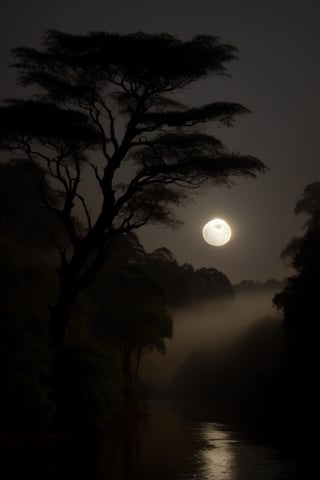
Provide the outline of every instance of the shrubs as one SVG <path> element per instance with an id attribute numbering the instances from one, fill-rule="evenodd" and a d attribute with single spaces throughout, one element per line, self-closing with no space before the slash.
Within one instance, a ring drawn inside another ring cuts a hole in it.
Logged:
<path id="1" fill-rule="evenodd" d="M 57 354 L 54 364 L 54 385 L 56 405 L 56 425 L 74 429 L 94 427 L 111 419 L 120 408 L 122 403 L 122 377 L 120 360 L 116 352 L 110 349 L 103 351 L 92 345 L 70 344 Z"/>
<path id="2" fill-rule="evenodd" d="M 120 362 L 116 352 L 109 350 L 102 351 L 91 345 L 71 345 L 66 347 L 56 355 L 51 372 L 51 357 L 49 349 L 43 342 L 24 331 L 21 326 L 6 322 L 2 319 L 0 323 L 1 346 L 0 365 L 1 388 L 0 405 L 0 431 L 21 431 L 32 430 L 50 426 L 53 422 L 58 428 L 69 429 L 83 429 L 97 426 L 111 419 L 122 406 L 122 372 Z"/>
<path id="3" fill-rule="evenodd" d="M 1 384 L 0 407 L 0 430 L 26 430 L 39 428 L 50 423 L 54 414 L 54 404 L 51 398 L 49 385 L 50 365 L 50 351 L 44 340 L 28 331 L 20 321 L 13 317 L 2 316 L 0 322 L 0 378 Z"/>
<path id="4" fill-rule="evenodd" d="M 49 427 L 54 423 L 63 428 L 81 428 L 102 423 L 112 417 L 121 406 L 122 398 L 122 372 L 118 354 L 106 348 L 102 351 L 93 345 L 71 345 L 54 354 L 49 346 L 48 313 L 45 302 L 50 302 L 53 290 L 51 271 L 35 266 L 31 268 L 15 264 L 4 257 L 1 261 L 0 298 L 0 431 L 23 431 Z"/>

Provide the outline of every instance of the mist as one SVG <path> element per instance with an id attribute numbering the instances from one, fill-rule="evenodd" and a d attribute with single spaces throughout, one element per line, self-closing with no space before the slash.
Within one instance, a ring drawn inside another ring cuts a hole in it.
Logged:
<path id="1" fill-rule="evenodd" d="M 167 350 L 165 356 L 155 352 L 147 354 L 142 366 L 141 376 L 142 380 L 160 386 L 164 386 L 172 380 L 192 352 L 205 352 L 209 350 L 216 353 L 222 353 L 237 346 L 252 331 L 264 331 L 266 327 L 281 332 L 281 320 L 277 312 L 272 306 L 272 301 L 275 291 L 268 290 L 260 292 L 248 292 L 238 293 L 234 298 L 203 302 L 176 309 L 172 311 L 174 326 L 173 338 L 166 342 Z"/>

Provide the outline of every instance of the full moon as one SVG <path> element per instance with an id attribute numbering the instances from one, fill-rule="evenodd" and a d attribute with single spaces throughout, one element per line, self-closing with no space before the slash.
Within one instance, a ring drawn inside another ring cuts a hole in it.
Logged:
<path id="1" fill-rule="evenodd" d="M 212 220 L 205 224 L 202 230 L 202 234 L 205 241 L 209 244 L 215 246 L 220 246 L 224 245 L 230 241 L 232 232 L 230 226 L 225 220 L 218 218 Z"/>

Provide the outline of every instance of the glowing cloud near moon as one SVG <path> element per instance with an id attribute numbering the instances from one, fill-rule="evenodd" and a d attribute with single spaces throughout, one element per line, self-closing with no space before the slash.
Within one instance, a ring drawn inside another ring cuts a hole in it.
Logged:
<path id="1" fill-rule="evenodd" d="M 209 245 L 216 246 L 220 246 L 224 245 L 230 241 L 232 233 L 231 229 L 229 225 L 224 219 L 216 218 L 206 223 L 202 230 L 202 235 L 204 239 Z"/>

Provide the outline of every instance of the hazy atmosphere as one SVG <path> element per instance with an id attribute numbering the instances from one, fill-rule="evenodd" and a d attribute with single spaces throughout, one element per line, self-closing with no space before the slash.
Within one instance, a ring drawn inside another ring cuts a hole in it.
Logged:
<path id="1" fill-rule="evenodd" d="M 320 242 L 319 83 L 320 1 L 112 0 L 2 0 L 0 10 L 0 459 L 4 478 L 114 480 L 300 480 L 316 477 L 315 450 L 317 405 Z"/>
<path id="2" fill-rule="evenodd" d="M 196 350 L 204 350 L 209 347 L 220 352 L 227 347 L 236 344 L 246 336 L 254 327 L 258 327 L 266 321 L 280 329 L 279 320 L 271 304 L 274 292 L 270 292 L 248 293 L 240 294 L 233 301 L 227 300 L 221 300 L 214 302 L 207 302 L 177 309 L 173 312 L 174 324 L 174 334 L 172 339 L 167 342 L 167 351 L 165 356 L 155 352 L 150 355 L 142 368 L 141 374 L 143 379 L 163 386 L 170 381 L 181 367 L 191 353 Z"/>

